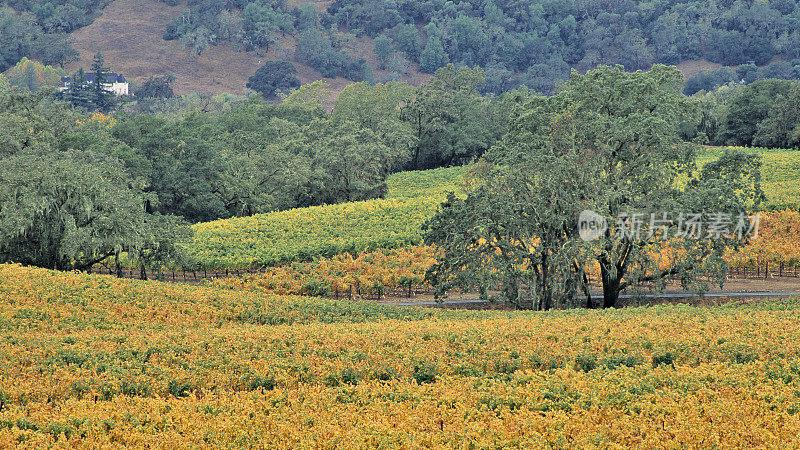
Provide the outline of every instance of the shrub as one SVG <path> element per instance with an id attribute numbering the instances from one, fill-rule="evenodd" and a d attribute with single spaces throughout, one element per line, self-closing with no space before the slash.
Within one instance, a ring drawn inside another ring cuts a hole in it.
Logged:
<path id="1" fill-rule="evenodd" d="M 425 363 L 420 363 L 422 364 L 415 365 L 412 377 L 420 384 L 432 383 L 436 381 L 437 374 L 438 372 L 437 368 L 433 365 Z"/>
<path id="2" fill-rule="evenodd" d="M 662 354 L 657 355 L 653 355 L 652 361 L 652 365 L 654 368 L 663 365 L 669 365 L 674 368 L 675 355 L 671 352 L 667 352 Z"/>
<path id="3" fill-rule="evenodd" d="M 595 355 L 585 354 L 576 357 L 574 365 L 574 370 L 577 371 L 589 372 L 597 367 L 597 358 Z"/>

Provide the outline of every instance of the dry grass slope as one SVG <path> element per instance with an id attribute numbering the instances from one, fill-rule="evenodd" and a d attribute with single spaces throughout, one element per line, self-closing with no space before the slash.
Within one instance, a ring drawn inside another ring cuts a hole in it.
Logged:
<path id="1" fill-rule="evenodd" d="M 265 55 L 239 52 L 230 44 L 211 46 L 199 56 L 176 41 L 163 41 L 162 36 L 167 24 L 180 14 L 186 7 L 186 1 L 182 0 L 179 6 L 172 7 L 155 0 L 114 0 L 93 24 L 73 33 L 74 46 L 80 51 L 80 60 L 67 67 L 70 72 L 81 66 L 88 68 L 94 55 L 98 50 L 102 52 L 109 68 L 124 75 L 138 85 L 151 76 L 170 73 L 176 76 L 175 91 L 180 94 L 197 92 L 202 94 L 243 93 L 248 79 L 266 60 L 291 60 L 298 69 L 298 76 L 304 84 L 323 79 L 319 72 L 294 60 L 295 38 L 287 35 Z M 376 69 L 377 63 L 371 38 L 361 37 L 351 41 L 346 51 L 356 58 L 364 58 Z M 702 60 L 681 62 L 677 66 L 687 80 L 701 71 L 717 68 L 721 65 Z M 350 81 L 340 77 L 326 80 L 333 89 L 324 106 L 330 109 L 338 95 Z M 414 63 L 406 80 L 417 86 L 431 77 L 420 72 Z M 313 0 L 313 4 L 322 12 L 330 4 L 330 0 Z M 376 80 L 388 72 L 382 70 L 375 70 Z M 300 4 L 301 0 L 291 0 L 289 4 Z"/>
<path id="2" fill-rule="evenodd" d="M 175 91 L 182 94 L 195 92 L 204 94 L 243 93 L 248 79 L 266 60 L 291 59 L 298 70 L 298 76 L 303 83 L 309 83 L 323 78 L 319 73 L 310 67 L 292 60 L 296 43 L 294 37 L 286 36 L 265 55 L 239 52 L 230 44 L 211 46 L 199 56 L 176 41 L 163 41 L 162 36 L 167 24 L 180 14 L 186 6 L 183 0 L 179 6 L 171 7 L 155 0 L 116 0 L 104 10 L 103 14 L 91 25 L 73 33 L 74 46 L 80 51 L 80 60 L 67 67 L 71 72 L 81 66 L 88 69 L 94 55 L 98 50 L 103 53 L 107 66 L 117 72 L 121 72 L 130 80 L 139 84 L 154 75 L 172 74 L 176 76 Z M 363 57 L 375 67 L 376 63 L 371 39 L 361 38 L 352 42 L 348 52 L 355 57 Z M 333 93 L 326 103 L 329 108 L 338 95 L 350 81 L 343 78 L 328 79 Z M 430 76 L 414 71 L 409 80 L 416 84 L 425 81 Z M 322 11 L 330 2 L 318 1 L 314 4 Z M 376 71 L 376 77 L 386 72 Z"/>

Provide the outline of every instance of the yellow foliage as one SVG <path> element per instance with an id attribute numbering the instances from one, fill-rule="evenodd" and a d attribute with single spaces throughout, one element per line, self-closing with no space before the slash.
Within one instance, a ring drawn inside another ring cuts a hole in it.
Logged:
<path id="1" fill-rule="evenodd" d="M 392 309 L 367 302 L 352 303 L 272 296 L 222 289 L 117 280 L 106 276 L 58 273 L 4 264 L 0 268 L 0 352 L 4 358 L 0 370 L 0 447 L 153 447 L 372 448 L 487 447 L 558 448 L 797 448 L 800 444 L 800 303 L 796 300 L 737 307 L 698 308 L 683 306 L 639 308 L 608 311 L 486 312 Z"/>

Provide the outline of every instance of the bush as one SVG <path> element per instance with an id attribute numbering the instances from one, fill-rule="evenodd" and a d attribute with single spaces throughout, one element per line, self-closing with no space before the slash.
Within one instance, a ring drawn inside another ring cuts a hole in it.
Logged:
<path id="1" fill-rule="evenodd" d="M 260 93 L 266 98 L 274 98 L 279 91 L 287 92 L 300 86 L 300 80 L 296 77 L 297 71 L 294 65 L 287 61 L 267 61 L 263 66 L 258 69 L 254 75 L 250 77 L 247 83 L 247 88 L 252 89 Z"/>
<path id="2" fill-rule="evenodd" d="M 347 384 L 354 385 L 358 384 L 359 380 L 358 374 L 351 368 L 345 368 L 341 373 L 341 378 L 342 382 Z"/>
<path id="3" fill-rule="evenodd" d="M 594 355 L 587 354 L 583 355 L 580 355 L 576 357 L 574 365 L 574 370 L 577 371 L 589 372 L 597 367 L 597 357 Z"/>
<path id="4" fill-rule="evenodd" d="M 271 376 L 253 376 L 248 379 L 247 384 L 249 390 L 253 391 L 258 389 L 265 390 L 269 391 L 274 389 L 277 384 L 275 379 Z"/>
<path id="5" fill-rule="evenodd" d="M 171 380 L 168 386 L 168 392 L 175 397 L 187 397 L 192 389 L 193 387 L 190 381 L 186 380 L 185 381 Z"/>
<path id="6" fill-rule="evenodd" d="M 172 84 L 175 79 L 172 75 L 167 75 L 162 77 L 152 77 L 143 83 L 135 92 L 135 96 L 138 98 L 172 98 L 174 95 Z"/>
<path id="7" fill-rule="evenodd" d="M 671 352 L 667 352 L 662 354 L 657 355 L 653 355 L 652 362 L 652 366 L 655 368 L 662 365 L 669 365 L 674 368 L 675 355 Z"/>
<path id="8" fill-rule="evenodd" d="M 422 384 L 431 383 L 435 382 L 438 372 L 437 368 L 433 365 L 425 363 L 420 363 L 422 364 L 415 365 L 414 370 L 412 375 L 413 379 L 417 381 L 417 383 Z"/>

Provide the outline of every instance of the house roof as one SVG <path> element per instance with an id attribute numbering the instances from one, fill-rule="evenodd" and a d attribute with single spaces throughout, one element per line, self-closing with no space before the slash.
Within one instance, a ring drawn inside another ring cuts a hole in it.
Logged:
<path id="1" fill-rule="evenodd" d="M 105 78 L 107 83 L 113 84 L 114 83 L 127 83 L 127 81 L 122 74 L 112 73 L 104 73 Z M 87 84 L 93 84 L 96 78 L 96 74 L 93 72 L 86 72 L 85 75 Z M 71 83 L 71 77 L 62 77 L 61 79 L 62 83 Z"/>

